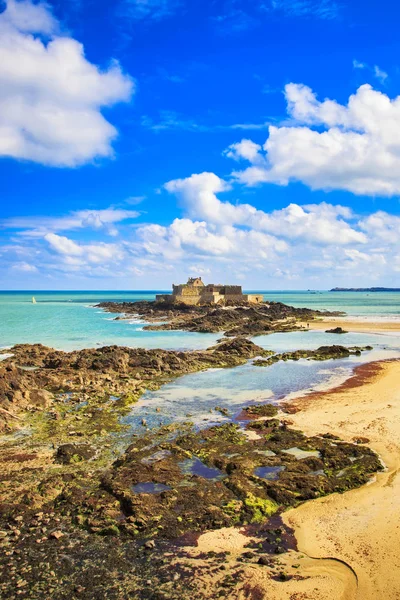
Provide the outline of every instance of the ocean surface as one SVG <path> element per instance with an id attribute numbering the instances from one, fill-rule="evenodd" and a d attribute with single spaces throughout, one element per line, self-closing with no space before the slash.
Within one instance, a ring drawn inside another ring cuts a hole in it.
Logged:
<path id="1" fill-rule="evenodd" d="M 312 390 L 330 388 L 346 380 L 356 366 L 369 361 L 400 356 L 400 335 L 392 332 L 383 334 L 350 333 L 335 337 L 322 331 L 305 331 L 273 334 L 254 338 L 255 343 L 267 349 L 279 352 L 301 349 L 315 349 L 322 345 L 341 344 L 348 346 L 372 345 L 374 349 L 358 357 L 320 362 L 302 360 L 295 362 L 281 362 L 266 368 L 254 367 L 251 362 L 233 369 L 214 369 L 181 377 L 155 392 L 147 392 L 125 420 L 131 431 L 143 431 L 141 421 L 144 415 L 150 428 L 176 421 L 192 420 L 199 428 L 226 420 L 214 407 L 219 406 L 227 409 L 232 417 L 238 414 L 242 408 L 250 403 L 269 400 L 273 402 Z M 137 292 L 0 292 L 0 348 L 8 348 L 18 343 L 40 343 L 66 351 L 114 344 L 135 347 L 175 349 L 183 350 L 202 349 L 212 346 L 221 335 L 174 331 L 158 332 L 142 330 L 144 323 L 135 318 L 117 321 L 114 314 L 105 313 L 94 305 L 102 301 L 123 301 L 154 300 L 155 291 Z M 348 317 L 374 321 L 400 319 L 400 294 L 391 293 L 281 292 L 263 292 L 265 300 L 280 301 L 294 306 L 347 312 Z M 32 303 L 32 295 L 36 300 L 36 304 Z"/>
<path id="2" fill-rule="evenodd" d="M 143 324 L 134 321 L 113 321 L 115 315 L 107 314 L 93 306 L 102 301 L 123 301 L 154 300 L 156 291 L 130 292 L 31 292 L 0 292 L 0 347 L 12 346 L 17 343 L 40 343 L 59 349 L 68 350 L 114 344 L 151 348 L 161 347 L 171 349 L 200 349 L 212 345 L 219 335 L 184 332 L 147 332 L 142 330 Z M 303 291 L 263 292 L 265 300 L 279 301 L 298 307 L 307 307 L 322 310 L 336 310 L 346 312 L 349 316 L 367 320 L 391 320 L 400 319 L 400 293 L 307 292 Z M 36 299 L 37 303 L 32 305 L 32 296 Z"/>

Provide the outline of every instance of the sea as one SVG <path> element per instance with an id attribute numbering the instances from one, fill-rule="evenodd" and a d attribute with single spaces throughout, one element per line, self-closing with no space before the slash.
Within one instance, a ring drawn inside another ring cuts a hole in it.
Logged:
<path id="1" fill-rule="evenodd" d="M 285 400 L 312 391 L 332 388 L 346 380 L 358 365 L 375 360 L 400 357 L 400 335 L 396 332 L 374 334 L 357 332 L 334 336 L 324 331 L 310 331 L 279 333 L 256 337 L 252 340 L 263 348 L 279 352 L 301 349 L 315 349 L 320 346 L 338 343 L 347 346 L 372 346 L 373 350 L 358 357 L 320 362 L 302 360 L 295 362 L 281 362 L 266 368 L 254 367 L 250 361 L 243 366 L 232 369 L 214 369 L 181 377 L 154 392 L 146 392 L 126 420 L 133 430 L 140 430 L 143 415 L 152 426 L 190 418 L 197 426 L 207 426 L 227 419 L 214 409 L 216 405 L 225 408 L 231 413 L 240 412 L 241 408 L 253 402 Z M 177 350 L 196 350 L 211 347 L 222 335 L 217 334 L 176 331 L 147 331 L 143 329 L 145 322 L 135 317 L 124 320 L 114 320 L 117 315 L 104 312 L 95 305 L 104 301 L 123 301 L 154 300 L 156 291 L 108 291 L 68 292 L 30 291 L 4 292 L 0 293 L 0 348 L 4 357 L 12 353 L 12 345 L 23 343 L 39 343 L 61 350 L 68 351 L 112 345 Z M 329 292 L 325 291 L 266 291 L 252 290 L 251 293 L 263 293 L 265 300 L 277 301 L 297 307 L 306 307 L 314 309 L 345 312 L 348 318 L 366 321 L 400 321 L 400 293 Z"/>
<path id="2" fill-rule="evenodd" d="M 143 323 L 133 319 L 126 321 L 114 321 L 115 315 L 106 313 L 96 307 L 98 303 L 105 301 L 123 301 L 154 300 L 157 291 L 90 291 L 86 292 L 28 291 L 9 292 L 0 290 L 0 347 L 5 347 L 20 343 L 39 343 L 63 350 L 70 350 L 114 344 L 135 347 L 178 349 L 199 349 L 209 347 L 220 335 L 185 332 L 159 332 L 143 331 Z M 248 293 L 262 293 L 265 300 L 281 302 L 297 307 L 306 307 L 320 310 L 343 311 L 350 317 L 368 321 L 400 320 L 400 293 L 375 293 L 311 291 L 261 291 L 253 290 Z M 36 304 L 32 304 L 32 297 L 36 298 Z"/>

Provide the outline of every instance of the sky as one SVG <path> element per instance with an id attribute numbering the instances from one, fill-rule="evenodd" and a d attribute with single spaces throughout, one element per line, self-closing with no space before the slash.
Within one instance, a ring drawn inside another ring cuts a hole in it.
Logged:
<path id="1" fill-rule="evenodd" d="M 398 34 L 400 8 L 394 0 L 120 0 L 52 0 L 47 3 L 30 0 L 6 0 L 0 3 L 0 289 L 96 290 L 165 289 L 198 274 L 207 282 L 240 284 L 246 289 L 328 289 L 332 287 L 400 286 L 400 40 Z"/>

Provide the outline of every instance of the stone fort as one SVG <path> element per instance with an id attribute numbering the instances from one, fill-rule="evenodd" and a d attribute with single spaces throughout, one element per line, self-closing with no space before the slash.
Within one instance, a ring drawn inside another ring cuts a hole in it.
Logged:
<path id="1" fill-rule="evenodd" d="M 156 302 L 162 302 L 171 303 L 176 302 L 191 305 L 213 304 L 218 305 L 245 303 L 261 303 L 264 297 L 260 294 L 243 294 L 241 286 L 226 285 L 204 284 L 200 276 L 195 278 L 189 278 L 187 284 L 172 285 L 172 295 L 168 294 L 156 296 Z"/>

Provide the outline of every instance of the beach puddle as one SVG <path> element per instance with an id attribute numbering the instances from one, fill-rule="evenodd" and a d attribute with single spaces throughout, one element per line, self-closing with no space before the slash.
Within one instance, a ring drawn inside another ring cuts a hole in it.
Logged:
<path id="1" fill-rule="evenodd" d="M 226 477 L 218 468 L 209 467 L 197 458 L 193 457 L 195 458 L 187 459 L 179 463 L 179 466 L 184 474 L 197 476 L 202 477 L 209 480 L 220 480 Z"/>
<path id="2" fill-rule="evenodd" d="M 170 486 L 164 484 L 151 482 L 142 482 L 144 483 L 139 483 L 133 486 L 132 487 L 132 491 L 137 494 L 157 494 L 161 493 L 165 491 L 171 490 Z"/>
<path id="3" fill-rule="evenodd" d="M 258 477 L 269 480 L 275 480 L 279 478 L 279 474 L 286 468 L 283 466 L 267 466 L 265 467 L 259 467 L 254 470 L 254 474 Z"/>
<path id="4" fill-rule="evenodd" d="M 254 452 L 263 456 L 271 457 L 276 456 L 276 453 L 272 451 L 268 450 L 255 450 Z"/>
<path id="5" fill-rule="evenodd" d="M 281 451 L 285 453 L 289 454 L 295 457 L 295 458 L 299 460 L 310 457 L 315 457 L 320 458 L 321 456 L 319 451 L 305 450 L 301 450 L 300 448 L 294 447 L 289 449 Z"/>

